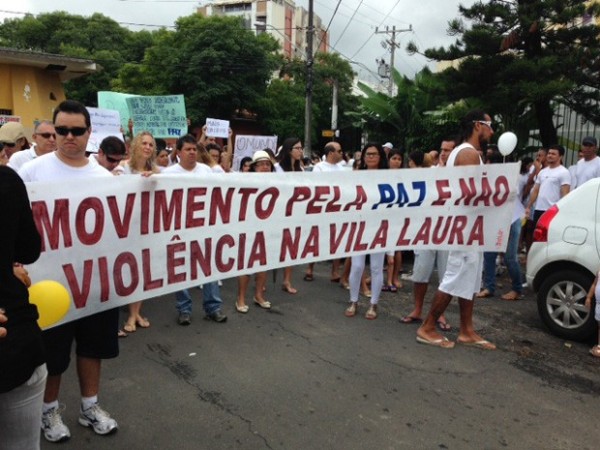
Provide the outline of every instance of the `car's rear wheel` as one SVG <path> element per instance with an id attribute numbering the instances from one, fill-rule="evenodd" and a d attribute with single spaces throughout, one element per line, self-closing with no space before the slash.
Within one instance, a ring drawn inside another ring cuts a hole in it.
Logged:
<path id="1" fill-rule="evenodd" d="M 547 277 L 540 286 L 537 299 L 540 317 L 552 333 L 569 340 L 581 341 L 591 338 L 596 331 L 596 323 L 594 319 L 593 310 L 586 309 L 584 304 L 587 293 L 593 281 L 593 277 L 590 273 L 579 272 L 575 270 L 565 270 L 553 274 Z"/>

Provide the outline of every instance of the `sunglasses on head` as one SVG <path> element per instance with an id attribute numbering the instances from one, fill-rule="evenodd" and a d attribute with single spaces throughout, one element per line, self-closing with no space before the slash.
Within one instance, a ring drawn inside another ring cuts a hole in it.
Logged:
<path id="1" fill-rule="evenodd" d="M 56 126 L 55 129 L 56 133 L 61 136 L 67 136 L 70 132 L 74 137 L 78 137 L 84 135 L 88 130 L 88 128 L 84 127 L 74 127 L 70 128 L 68 127 Z"/>

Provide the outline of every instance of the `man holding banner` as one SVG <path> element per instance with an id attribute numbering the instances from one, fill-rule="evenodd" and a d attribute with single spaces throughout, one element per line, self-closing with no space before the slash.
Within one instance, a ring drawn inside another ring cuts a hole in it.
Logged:
<path id="1" fill-rule="evenodd" d="M 119 352 L 117 332 L 118 328 L 118 308 L 113 308 L 44 331 L 43 336 L 47 355 L 48 377 L 45 390 L 41 428 L 46 439 L 52 442 L 61 442 L 70 438 L 69 428 L 63 423 L 59 408 L 58 399 L 62 375 L 69 366 L 72 341 L 76 341 L 77 369 L 82 400 L 78 422 L 83 426 L 90 427 L 98 434 L 104 435 L 116 431 L 118 426 L 116 421 L 98 405 L 98 399 L 101 365 L 101 359 L 116 358 Z M 57 138 L 57 151 L 36 158 L 22 167 L 19 174 L 25 182 L 45 181 L 97 177 L 112 177 L 110 173 L 101 166 L 88 160 L 85 155 L 86 148 L 91 130 L 91 121 L 89 113 L 83 104 L 69 99 L 59 104 L 55 110 L 53 119 Z"/>
<path id="2" fill-rule="evenodd" d="M 436 331 L 436 324 L 454 296 L 459 297 L 460 317 L 460 328 L 457 343 L 489 350 L 496 349 L 495 345 L 479 336 L 474 330 L 472 320 L 474 295 L 480 290 L 483 259 L 483 253 L 477 250 L 461 251 L 450 251 L 448 258 L 446 270 L 426 319 L 418 330 L 416 340 L 420 343 L 447 349 L 453 348 L 456 344 Z M 446 164 L 447 167 L 458 166 L 478 165 L 482 164 L 479 152 L 492 136 L 493 132 L 491 117 L 482 111 L 478 110 L 473 110 L 466 115 L 461 124 L 463 143 L 454 149 L 450 155 Z"/>

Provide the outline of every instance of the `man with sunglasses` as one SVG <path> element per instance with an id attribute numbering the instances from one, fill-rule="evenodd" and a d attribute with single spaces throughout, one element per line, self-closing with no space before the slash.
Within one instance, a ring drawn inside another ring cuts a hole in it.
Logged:
<path id="1" fill-rule="evenodd" d="M 54 125 L 51 121 L 45 120 L 40 122 L 35 126 L 33 136 L 32 134 L 33 145 L 31 148 L 15 153 L 10 157 L 8 164 L 9 167 L 18 172 L 23 165 L 39 156 L 49 153 L 56 150 L 56 137 Z"/>
<path id="2" fill-rule="evenodd" d="M 450 349 L 455 346 L 455 342 L 449 340 L 436 331 L 437 322 L 446 309 L 453 297 L 458 297 L 460 312 L 460 328 L 456 343 L 488 350 L 494 350 L 496 346 L 483 338 L 474 330 L 473 321 L 473 302 L 475 294 L 479 292 L 483 265 L 483 254 L 475 248 L 467 251 L 459 250 L 451 250 L 448 255 L 447 265 L 429 312 L 417 332 L 416 342 L 446 349 Z M 461 123 L 461 131 L 462 143 L 451 152 L 446 164 L 447 167 L 459 166 L 478 165 L 482 164 L 480 151 L 489 141 L 494 133 L 491 118 L 488 114 L 480 110 L 471 110 L 463 119 Z"/>
<path id="3" fill-rule="evenodd" d="M 92 154 L 90 157 L 107 170 L 111 172 L 117 167 L 126 156 L 126 147 L 124 142 L 116 136 L 109 136 L 104 138 L 99 146 L 97 154 Z"/>
<path id="4" fill-rule="evenodd" d="M 45 438 L 51 442 L 61 442 L 70 438 L 69 428 L 63 423 L 58 401 L 62 375 L 69 367 L 72 342 L 76 341 L 76 357 L 81 399 L 80 411 L 78 421 L 81 425 L 92 428 L 98 434 L 105 435 L 116 431 L 118 426 L 116 421 L 98 405 L 98 397 L 100 381 L 101 360 L 118 357 L 119 350 L 117 333 L 119 317 L 118 308 L 110 309 L 43 331 L 43 337 L 46 350 L 48 374 L 45 392 L 41 427 Z M 91 122 L 89 113 L 84 105 L 76 101 L 66 100 L 59 104 L 55 110 L 53 120 L 56 134 L 57 150 L 38 157 L 22 166 L 18 173 L 25 182 L 48 181 L 64 181 L 65 189 L 69 189 L 67 180 L 76 178 L 111 177 L 110 173 L 103 167 L 89 160 L 86 156 L 86 149 L 91 130 Z"/>

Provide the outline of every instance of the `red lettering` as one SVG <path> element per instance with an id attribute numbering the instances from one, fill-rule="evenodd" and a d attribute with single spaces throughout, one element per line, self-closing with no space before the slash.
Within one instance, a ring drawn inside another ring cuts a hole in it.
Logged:
<path id="1" fill-rule="evenodd" d="M 397 246 L 407 246 L 410 244 L 410 240 L 405 237 L 406 234 L 408 230 L 410 223 L 410 219 L 405 217 L 403 226 L 398 239 L 396 243 Z"/>
<path id="2" fill-rule="evenodd" d="M 83 268 L 83 279 L 80 287 L 77 281 L 77 276 L 72 264 L 67 264 L 62 267 L 68 283 L 70 292 L 71 292 L 76 309 L 85 308 L 90 291 L 93 265 L 93 260 L 85 260 Z"/>
<path id="3" fill-rule="evenodd" d="M 262 265 L 266 265 L 267 261 L 266 252 L 266 246 L 264 234 L 263 232 L 257 232 L 251 249 L 249 258 L 248 263 L 248 268 L 253 268 L 255 264 Z"/>
<path id="4" fill-rule="evenodd" d="M 230 271 L 233 267 L 234 263 L 234 259 L 230 257 L 227 261 L 223 261 L 224 249 L 225 246 L 232 248 L 235 244 L 233 237 L 229 235 L 225 235 L 218 239 L 216 244 L 215 259 L 216 266 L 219 272 L 226 272 Z"/>
<path id="5" fill-rule="evenodd" d="M 330 224 L 330 253 L 334 255 L 337 251 L 346 232 L 348 227 L 348 223 L 343 223 L 340 231 L 338 235 L 337 230 L 337 224 L 333 223 L 334 224 Z"/>
<path id="6" fill-rule="evenodd" d="M 427 217 L 424 221 L 411 244 L 416 245 L 420 240 L 426 246 L 429 242 L 429 238 L 431 230 L 431 218 Z"/>
<path id="7" fill-rule="evenodd" d="M 139 282 L 139 274 L 137 262 L 134 255 L 130 252 L 125 252 L 118 255 L 115 261 L 113 269 L 113 277 L 115 288 L 117 295 L 124 297 L 131 295 L 136 288 Z M 123 269 L 125 265 L 129 265 L 131 283 L 127 286 L 124 284 Z"/>
<path id="8" fill-rule="evenodd" d="M 109 288 L 108 263 L 106 257 L 100 257 L 98 260 L 100 280 L 100 291 L 101 289 L 100 298 L 101 302 L 105 302 L 109 300 Z"/>
<path id="9" fill-rule="evenodd" d="M 238 248 L 237 268 L 238 270 L 242 270 L 244 268 L 245 252 L 246 239 L 246 235 L 245 233 L 241 233 L 239 237 Z"/>
<path id="10" fill-rule="evenodd" d="M 44 252 L 46 249 L 46 237 L 48 240 L 49 249 L 56 250 L 59 246 L 59 240 L 62 233 L 64 247 L 68 248 L 72 246 L 72 240 L 69 222 L 69 199 L 57 199 L 55 201 L 52 222 L 50 222 L 49 214 L 47 206 L 45 202 L 41 201 L 32 202 L 31 206 L 35 223 L 41 237 L 42 245 L 41 251 Z"/>
<path id="11" fill-rule="evenodd" d="M 495 186 L 495 192 L 493 198 L 493 202 L 495 206 L 500 206 L 506 202 L 509 196 L 510 190 L 509 184 L 507 178 L 504 176 L 500 176 L 496 179 Z"/>
<path id="12" fill-rule="evenodd" d="M 141 193 L 141 211 L 140 230 L 140 234 L 144 235 L 149 233 L 149 227 L 150 205 L 150 193 L 146 191 Z"/>
<path id="13" fill-rule="evenodd" d="M 317 206 L 317 202 L 323 202 L 329 193 L 329 187 L 325 186 L 315 186 L 315 192 L 313 198 L 309 201 L 307 205 L 306 214 L 317 214 L 322 211 L 322 207 Z"/>
<path id="14" fill-rule="evenodd" d="M 454 219 L 448 242 L 448 244 L 452 244 L 456 242 L 458 244 L 464 244 L 464 239 L 463 232 L 466 226 L 467 222 L 467 217 L 463 215 L 464 216 L 456 216 Z"/>
<path id="15" fill-rule="evenodd" d="M 341 210 L 341 205 L 337 202 L 340 200 L 341 196 L 341 191 L 339 186 L 333 186 L 333 188 L 334 198 L 326 204 L 325 212 L 337 212 Z"/>
<path id="16" fill-rule="evenodd" d="M 183 189 L 173 189 L 170 202 L 167 205 L 166 195 L 166 191 L 155 191 L 155 206 L 153 231 L 156 233 L 162 231 L 170 231 L 172 225 L 175 231 L 181 229 L 182 206 L 183 194 Z M 162 229 L 161 226 L 161 218 L 162 220 Z"/>
<path id="17" fill-rule="evenodd" d="M 158 279 L 152 280 L 151 265 L 151 258 L 150 249 L 142 249 L 142 258 L 143 280 L 143 287 L 144 291 L 146 291 L 162 287 L 163 285 L 163 279 Z"/>
<path id="18" fill-rule="evenodd" d="M 370 249 L 374 249 L 378 246 L 384 248 L 387 242 L 388 226 L 388 221 L 383 219 L 377 231 L 374 239 L 371 244 Z"/>
<path id="19" fill-rule="evenodd" d="M 277 188 L 272 187 L 260 193 L 257 197 L 255 207 L 255 212 L 258 219 L 263 220 L 268 219 L 271 215 L 275 207 L 276 201 L 280 194 Z M 268 196 L 269 198 L 267 205 L 263 207 L 263 200 Z"/>
<path id="20" fill-rule="evenodd" d="M 362 221 L 359 223 L 359 227 L 357 237 L 354 246 L 354 250 L 357 251 L 362 251 L 367 249 L 368 248 L 368 244 L 366 242 L 362 242 L 363 236 L 365 229 L 365 223 L 366 222 Z"/>
<path id="21" fill-rule="evenodd" d="M 188 189 L 187 194 L 186 211 L 186 215 L 185 224 L 186 228 L 202 227 L 206 220 L 202 217 L 195 217 L 195 212 L 199 211 L 203 211 L 205 207 L 205 202 L 202 200 L 197 200 L 198 197 L 202 197 L 206 195 L 207 188 L 203 187 L 197 187 Z"/>
<path id="22" fill-rule="evenodd" d="M 85 245 L 93 245 L 99 242 L 103 232 L 104 226 L 104 210 L 100 199 L 95 197 L 91 197 L 83 200 L 77 208 L 75 219 L 75 228 L 77 236 L 80 242 Z M 85 226 L 86 224 L 86 215 L 89 210 L 94 212 L 93 228 L 91 233 L 88 233 Z"/>
<path id="23" fill-rule="evenodd" d="M 176 273 L 175 269 L 178 267 L 183 266 L 185 262 L 185 257 L 179 257 L 177 253 L 185 251 L 187 245 L 183 242 L 177 242 L 172 244 L 168 244 L 166 249 L 167 251 L 167 280 L 168 284 L 172 284 L 180 282 L 186 281 L 186 275 L 185 271 L 181 273 Z"/>
<path id="24" fill-rule="evenodd" d="M 449 231 L 452 218 L 447 216 L 445 222 L 443 217 L 438 217 L 436 224 L 434 228 L 432 239 L 432 243 L 438 245 L 436 244 L 441 244 L 445 242 L 447 236 Z M 441 228 L 444 224 L 443 229 Z"/>
<path id="25" fill-rule="evenodd" d="M 131 193 L 127 195 L 124 211 L 124 216 L 122 220 L 119 212 L 119 208 L 116 200 L 116 196 L 111 196 L 107 197 L 108 208 L 113 222 L 116 233 L 119 238 L 123 238 L 128 236 L 130 227 L 134 203 L 136 194 Z"/>
<path id="26" fill-rule="evenodd" d="M 249 199 L 251 194 L 258 192 L 258 188 L 239 188 L 239 194 L 241 195 L 239 215 L 239 220 L 242 221 L 246 219 L 248 205 Z"/>
<path id="27" fill-rule="evenodd" d="M 465 205 L 469 205 L 470 201 L 476 196 L 477 190 L 475 185 L 475 181 L 472 176 L 468 181 L 469 184 L 467 186 L 467 182 L 464 178 L 459 179 L 459 183 L 461 191 L 461 197 L 455 201 L 455 205 L 459 205 L 461 202 Z"/>
<path id="28" fill-rule="evenodd" d="M 214 225 L 217 221 L 217 217 L 220 217 L 223 224 L 230 223 L 231 204 L 234 191 L 234 188 L 228 188 L 225 199 L 221 193 L 221 188 L 215 187 L 212 192 L 211 198 L 209 218 L 209 225 Z"/>
<path id="29" fill-rule="evenodd" d="M 298 254 L 299 248 L 301 228 L 297 226 L 294 232 L 294 237 L 292 237 L 290 230 L 286 228 L 283 231 L 282 241 L 280 251 L 279 261 L 282 262 L 286 260 L 286 254 L 289 254 L 290 259 L 295 260 Z"/>
<path id="30" fill-rule="evenodd" d="M 490 206 L 490 199 L 492 195 L 492 189 L 490 185 L 487 177 L 483 177 L 481 181 L 481 193 L 473 202 L 473 206 L 477 206 L 479 203 L 483 203 L 484 206 Z"/>
<path id="31" fill-rule="evenodd" d="M 346 241 L 345 252 L 350 252 L 350 251 L 352 247 L 352 243 L 353 243 L 356 232 L 357 224 L 356 222 L 352 222 L 350 225 L 350 231 L 347 242 Z"/>
<path id="32" fill-rule="evenodd" d="M 212 238 L 205 239 L 206 249 L 204 253 L 197 240 L 190 243 L 190 252 L 191 280 L 199 279 L 198 268 L 200 268 L 204 276 L 210 276 L 212 272 L 211 266 L 212 246 Z"/>
<path id="33" fill-rule="evenodd" d="M 356 189 L 356 196 L 354 201 L 349 203 L 344 207 L 344 211 L 348 211 L 351 207 L 355 207 L 357 211 L 362 209 L 363 204 L 367 202 L 367 196 L 365 191 L 363 187 L 357 184 Z"/>
<path id="34" fill-rule="evenodd" d="M 478 215 L 473 226 L 470 234 L 468 238 L 467 244 L 471 245 L 476 242 L 480 245 L 484 245 L 484 234 L 483 217 Z"/>
<path id="35" fill-rule="evenodd" d="M 436 187 L 438 195 L 438 199 L 431 203 L 434 206 L 441 206 L 445 205 L 446 201 L 451 198 L 451 192 L 449 186 L 449 180 L 436 180 Z"/>
<path id="36" fill-rule="evenodd" d="M 319 230 L 318 226 L 312 226 L 304 248 L 302 254 L 302 258 L 304 258 L 311 254 L 314 256 L 319 256 Z"/>
<path id="37" fill-rule="evenodd" d="M 310 198 L 310 189 L 307 187 L 295 187 L 293 193 L 291 197 L 288 201 L 286 205 L 285 216 L 287 217 L 292 215 L 294 203 L 301 202 L 305 201 Z"/>

